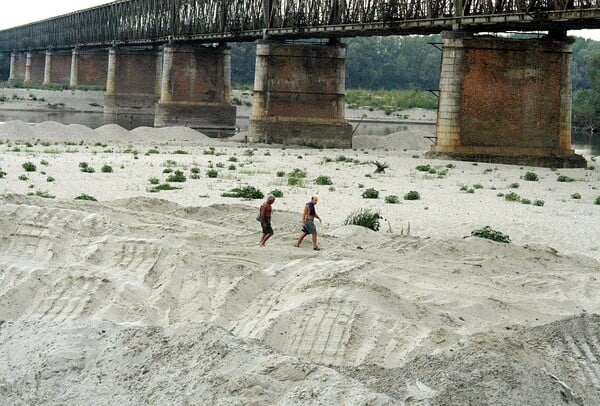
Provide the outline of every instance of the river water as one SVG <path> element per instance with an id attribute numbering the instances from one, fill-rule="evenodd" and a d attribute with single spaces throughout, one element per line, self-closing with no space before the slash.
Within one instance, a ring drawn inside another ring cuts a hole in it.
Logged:
<path id="1" fill-rule="evenodd" d="M 107 123 L 102 113 L 93 113 L 54 111 L 49 112 L 0 110 L 0 123 L 12 120 L 19 120 L 31 123 L 38 123 L 46 121 L 54 121 L 65 124 L 81 124 L 93 128 L 97 128 Z M 435 125 L 430 123 L 422 123 L 418 124 L 399 122 L 354 122 L 350 121 L 355 129 L 355 135 L 366 135 L 379 136 L 406 131 L 420 130 L 435 135 Z M 572 140 L 573 148 L 580 153 L 588 155 L 600 155 L 600 134 L 587 134 L 574 131 Z M 130 129 L 141 126 L 153 126 L 153 116 L 140 116 L 136 120 L 123 123 L 117 123 L 125 128 Z M 248 119 L 244 117 L 239 117 L 236 123 L 237 131 L 246 131 L 248 126 Z"/>

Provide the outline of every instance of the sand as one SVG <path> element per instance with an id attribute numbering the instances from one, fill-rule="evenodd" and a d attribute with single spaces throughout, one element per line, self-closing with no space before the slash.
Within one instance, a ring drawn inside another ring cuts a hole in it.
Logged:
<path id="1" fill-rule="evenodd" d="M 397 136 L 387 145 L 362 139 L 354 150 L 323 150 L 247 144 L 213 139 L 184 128 L 125 130 L 115 125 L 93 129 L 50 123 L 32 125 L 12 121 L 0 127 L 0 169 L 7 174 L 0 181 L 0 374 L 0 404 L 255 404 L 442 405 L 495 404 L 594 405 L 600 403 L 600 296 L 600 206 L 593 203 L 600 195 L 600 169 L 552 169 L 427 159 L 418 136 Z M 274 203 L 274 235 L 265 248 L 259 248 L 260 228 L 254 217 L 261 201 L 221 197 L 224 191 L 251 185 L 266 193 L 278 188 L 284 195 Z M 324 222 L 318 225 L 320 252 L 313 251 L 308 240 L 295 249 L 303 204 L 314 194 L 320 197 L 317 210 Z M 360 207 L 377 211 L 383 216 L 379 232 L 343 222 Z M 171 191 L 151 192 L 151 177 L 165 183 L 167 168 L 183 171 L 187 179 Z M 470 236 L 472 231 L 486 226 L 510 236 L 510 244 Z M 288 174 L 296 168 L 308 173 L 301 185 L 288 186 Z M 503 195 L 513 192 L 542 206 L 507 201 Z M 377 200 L 361 197 L 369 187 L 380 191 Z M 376 175 L 374 161 L 387 163 L 386 173 Z M 419 191 L 420 200 L 403 200 L 408 191 Z M 329 176 L 332 185 L 316 185 L 318 176 Z M 25 172 L 22 163 L 35 163 L 36 172 Z M 92 174 L 80 171 L 82 161 L 95 169 Z M 389 195 L 398 195 L 398 205 L 384 202 Z M 534 172 L 540 180 L 525 181 L 526 172 Z M 74 200 L 85 193 L 98 201 Z M 560 174 L 572 178 L 573 182 L 557 182 Z M 207 177 L 208 169 L 217 169 L 217 178 Z M 103 165 L 111 165 L 112 173 L 101 172 Z M 416 169 L 430 164 L 431 172 Z M 198 180 L 190 177 L 198 167 Z"/>

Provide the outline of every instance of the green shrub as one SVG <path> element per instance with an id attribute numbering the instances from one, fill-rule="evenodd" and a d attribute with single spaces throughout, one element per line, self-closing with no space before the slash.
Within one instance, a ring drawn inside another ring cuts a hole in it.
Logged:
<path id="1" fill-rule="evenodd" d="M 378 231 L 380 227 L 380 224 L 379 220 L 383 218 L 378 212 L 367 209 L 360 209 L 352 212 L 345 220 L 344 225 L 356 225 L 368 228 L 374 231 Z"/>
<path id="2" fill-rule="evenodd" d="M 29 161 L 22 164 L 23 169 L 27 172 L 35 172 L 36 170 L 36 165 Z"/>
<path id="3" fill-rule="evenodd" d="M 233 171 L 237 169 L 236 165 L 232 164 L 231 163 L 228 167 L 228 170 Z"/>
<path id="4" fill-rule="evenodd" d="M 473 184 L 473 189 L 481 189 L 484 187 L 480 184 L 475 184 L 474 186 Z"/>
<path id="5" fill-rule="evenodd" d="M 538 181 L 539 179 L 537 174 L 533 172 L 526 172 L 524 176 L 523 177 L 524 180 L 529 181 Z"/>
<path id="6" fill-rule="evenodd" d="M 194 174 L 199 174 L 200 172 L 200 168 L 196 167 L 192 167 L 190 170 L 191 173 Z"/>
<path id="7" fill-rule="evenodd" d="M 373 199 L 377 199 L 379 196 L 379 191 L 373 188 L 369 188 L 365 190 L 364 190 L 362 194 L 363 199 L 364 198 Z"/>
<path id="8" fill-rule="evenodd" d="M 152 148 L 154 149 L 149 149 L 146 153 L 146 155 L 157 154 L 159 154 L 160 153 L 158 149 L 156 149 Z"/>
<path id="9" fill-rule="evenodd" d="M 49 182 L 50 183 L 55 181 L 55 178 L 51 176 L 48 176 L 47 178 L 47 182 Z"/>
<path id="10" fill-rule="evenodd" d="M 600 205 L 600 196 L 596 198 L 594 202 L 595 205 Z"/>
<path id="11" fill-rule="evenodd" d="M 385 203 L 394 204 L 398 204 L 399 202 L 399 197 L 396 195 L 389 195 L 384 198 Z"/>
<path id="12" fill-rule="evenodd" d="M 519 183 L 513 183 L 508 186 L 510 188 L 518 188 L 520 187 Z"/>
<path id="13" fill-rule="evenodd" d="M 29 178 L 25 175 L 23 174 L 19 176 L 18 179 L 22 181 L 27 181 Z"/>
<path id="14" fill-rule="evenodd" d="M 526 198 L 522 198 L 520 202 L 523 204 L 527 204 L 525 205 L 531 204 L 531 200 Z"/>
<path id="15" fill-rule="evenodd" d="M 510 239 L 509 236 L 502 233 L 498 231 L 491 229 L 488 225 L 482 229 L 472 230 L 471 235 L 476 237 L 488 239 L 498 242 L 505 243 L 510 243 Z"/>
<path id="16" fill-rule="evenodd" d="M 96 201 L 98 200 L 94 197 L 86 194 L 80 194 L 79 196 L 75 197 L 75 200 L 94 201 Z"/>
<path id="17" fill-rule="evenodd" d="M 210 169 L 206 172 L 206 176 L 209 178 L 217 178 L 218 176 L 218 171 L 214 169 Z"/>
<path id="18" fill-rule="evenodd" d="M 578 193 L 573 193 L 571 196 L 572 199 L 581 199 L 581 195 Z"/>
<path id="19" fill-rule="evenodd" d="M 0 171 L 0 179 L 4 178 L 5 177 L 7 173 L 1 170 Z"/>
<path id="20" fill-rule="evenodd" d="M 296 177 L 289 177 L 287 182 L 288 186 L 295 186 L 302 187 L 304 186 L 304 182 L 302 178 Z"/>
<path id="21" fill-rule="evenodd" d="M 168 183 L 163 183 L 165 184 L 161 184 L 149 189 L 148 191 L 152 193 L 155 193 L 161 191 L 166 191 L 180 189 L 180 188 L 173 186 Z"/>
<path id="22" fill-rule="evenodd" d="M 163 174 L 166 174 L 174 172 L 172 171 L 174 170 L 170 168 L 166 168 L 163 170 Z"/>
<path id="23" fill-rule="evenodd" d="M 173 154 L 188 154 L 190 153 L 184 150 L 176 150 L 171 153 Z"/>
<path id="24" fill-rule="evenodd" d="M 43 159 L 40 161 L 40 165 L 47 166 L 49 165 L 48 161 L 47 161 Z"/>
<path id="25" fill-rule="evenodd" d="M 511 192 L 504 195 L 504 197 L 506 201 L 517 202 L 521 199 L 519 195 L 513 192 Z"/>
<path id="26" fill-rule="evenodd" d="M 418 200 L 420 199 L 420 195 L 418 191 L 410 191 L 404 195 L 404 200 Z"/>
<path id="27" fill-rule="evenodd" d="M 94 168 L 90 166 L 86 166 L 86 167 L 79 169 L 82 171 L 80 172 L 89 173 L 94 173 L 95 171 L 95 169 Z"/>
<path id="28" fill-rule="evenodd" d="M 112 173 L 113 171 L 113 170 L 112 166 L 108 165 L 109 164 L 104 164 L 101 168 L 101 172 L 104 173 Z"/>
<path id="29" fill-rule="evenodd" d="M 301 170 L 297 168 L 296 167 L 293 171 L 288 174 L 289 177 L 301 178 L 305 178 L 307 176 L 306 171 Z"/>
<path id="30" fill-rule="evenodd" d="M 573 182 L 576 180 L 568 176 L 564 175 L 560 175 L 557 177 L 557 181 L 560 182 Z"/>
<path id="31" fill-rule="evenodd" d="M 428 164 L 426 165 L 419 165 L 415 168 L 417 171 L 428 172 L 432 169 L 430 165 Z"/>
<path id="32" fill-rule="evenodd" d="M 275 189 L 270 192 L 269 193 L 269 194 L 275 196 L 273 197 L 280 198 L 284 196 L 282 195 L 284 195 L 282 191 L 278 189 Z"/>
<path id="33" fill-rule="evenodd" d="M 533 205 L 536 206 L 544 206 L 545 202 L 542 200 L 536 199 L 535 201 L 534 199 Z"/>
<path id="34" fill-rule="evenodd" d="M 225 197 L 241 198 L 248 199 L 260 199 L 264 197 L 264 194 L 258 189 L 254 187 L 250 186 L 246 186 L 242 188 L 236 188 L 232 189 L 228 192 L 225 192 L 220 196 Z"/>
<path id="35" fill-rule="evenodd" d="M 176 170 L 173 174 L 167 177 L 166 181 L 169 182 L 177 182 L 182 183 L 180 182 L 185 182 L 187 179 L 183 172 L 179 170 Z"/>
<path id="36" fill-rule="evenodd" d="M 277 171 L 276 176 L 279 177 L 284 177 L 286 174 L 286 172 L 284 171 Z"/>
<path id="37" fill-rule="evenodd" d="M 149 179 L 150 184 L 156 185 L 160 184 L 160 180 L 158 179 L 159 178 L 153 177 Z"/>
<path id="38" fill-rule="evenodd" d="M 332 185 L 333 183 L 330 178 L 330 177 L 321 175 L 316 178 L 315 183 L 318 185 Z"/>
<path id="39" fill-rule="evenodd" d="M 236 156 L 232 156 L 228 158 L 228 161 L 231 162 L 238 162 L 238 158 Z"/>

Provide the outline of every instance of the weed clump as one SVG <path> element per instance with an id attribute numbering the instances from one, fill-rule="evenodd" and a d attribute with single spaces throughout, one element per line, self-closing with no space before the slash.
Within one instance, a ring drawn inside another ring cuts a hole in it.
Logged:
<path id="1" fill-rule="evenodd" d="M 318 185 L 332 185 L 333 183 L 329 176 L 319 176 L 315 179 L 315 183 Z"/>
<path id="2" fill-rule="evenodd" d="M 23 169 L 27 172 L 35 172 L 36 170 L 36 165 L 29 161 L 22 164 Z"/>
<path id="3" fill-rule="evenodd" d="M 183 172 L 178 170 L 176 170 L 173 174 L 167 177 L 166 181 L 169 182 L 177 182 L 181 183 L 186 181 L 187 179 Z"/>
<path id="4" fill-rule="evenodd" d="M 560 182 L 573 182 L 576 180 L 568 176 L 564 175 L 560 175 L 557 177 L 557 181 Z"/>
<path id="5" fill-rule="evenodd" d="M 529 181 L 538 181 L 539 179 L 537 174 L 533 172 L 526 172 L 524 176 L 523 177 L 524 180 Z"/>
<path id="6" fill-rule="evenodd" d="M 97 201 L 97 199 L 95 197 L 88 195 L 84 193 L 74 198 L 75 200 L 92 201 Z"/>
<path id="7" fill-rule="evenodd" d="M 418 200 L 420 199 L 420 195 L 418 191 L 410 191 L 404 195 L 404 200 Z"/>
<path id="8" fill-rule="evenodd" d="M 209 178 L 217 178 L 218 176 L 218 171 L 214 169 L 210 169 L 206 172 L 206 176 Z"/>
<path id="9" fill-rule="evenodd" d="M 517 202 L 521 199 L 519 195 L 513 192 L 511 192 L 504 195 L 504 197 L 506 201 Z"/>
<path id="10" fill-rule="evenodd" d="M 250 186 L 246 186 L 242 188 L 236 188 L 232 189 L 228 192 L 225 192 L 220 196 L 225 197 L 241 198 L 248 199 L 260 199 L 264 197 L 264 194 L 258 189 L 254 187 Z"/>
<path id="11" fill-rule="evenodd" d="M 113 170 L 112 166 L 108 165 L 109 164 L 104 164 L 101 168 L 101 172 L 104 173 L 112 173 L 113 171 Z"/>
<path id="12" fill-rule="evenodd" d="M 378 231 L 380 227 L 380 222 L 379 220 L 383 218 L 377 211 L 372 211 L 369 209 L 360 209 L 351 213 L 345 220 L 344 225 L 356 225 L 368 228 L 374 231 Z"/>
<path id="13" fill-rule="evenodd" d="M 279 189 L 275 189 L 268 193 L 271 195 L 277 198 L 279 198 L 283 197 L 284 193 L 280 190 Z"/>
<path id="14" fill-rule="evenodd" d="M 498 242 L 505 243 L 510 243 L 510 239 L 508 235 L 504 234 L 503 233 L 492 229 L 488 226 L 485 226 L 484 228 L 471 231 L 471 235 L 476 237 L 488 239 Z"/>
<path id="15" fill-rule="evenodd" d="M 377 199 L 379 196 L 379 191 L 373 188 L 369 188 L 365 190 L 364 190 L 362 194 L 363 199 L 364 198 L 371 199 Z"/>
<path id="16" fill-rule="evenodd" d="M 399 197 L 396 195 L 389 195 L 384 198 L 385 203 L 394 204 L 398 204 L 399 202 Z"/>

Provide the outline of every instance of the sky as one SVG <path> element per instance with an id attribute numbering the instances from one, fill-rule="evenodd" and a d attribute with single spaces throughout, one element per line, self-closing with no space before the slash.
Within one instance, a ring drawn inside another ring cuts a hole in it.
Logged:
<path id="1" fill-rule="evenodd" d="M 106 0 L 18 0 L 10 2 L 10 6 L 3 6 L 0 15 L 0 30 L 6 29 L 60 15 L 111 2 Z M 600 42 L 600 29 L 588 30 L 570 31 L 569 35 L 577 36 L 596 40 Z"/>

